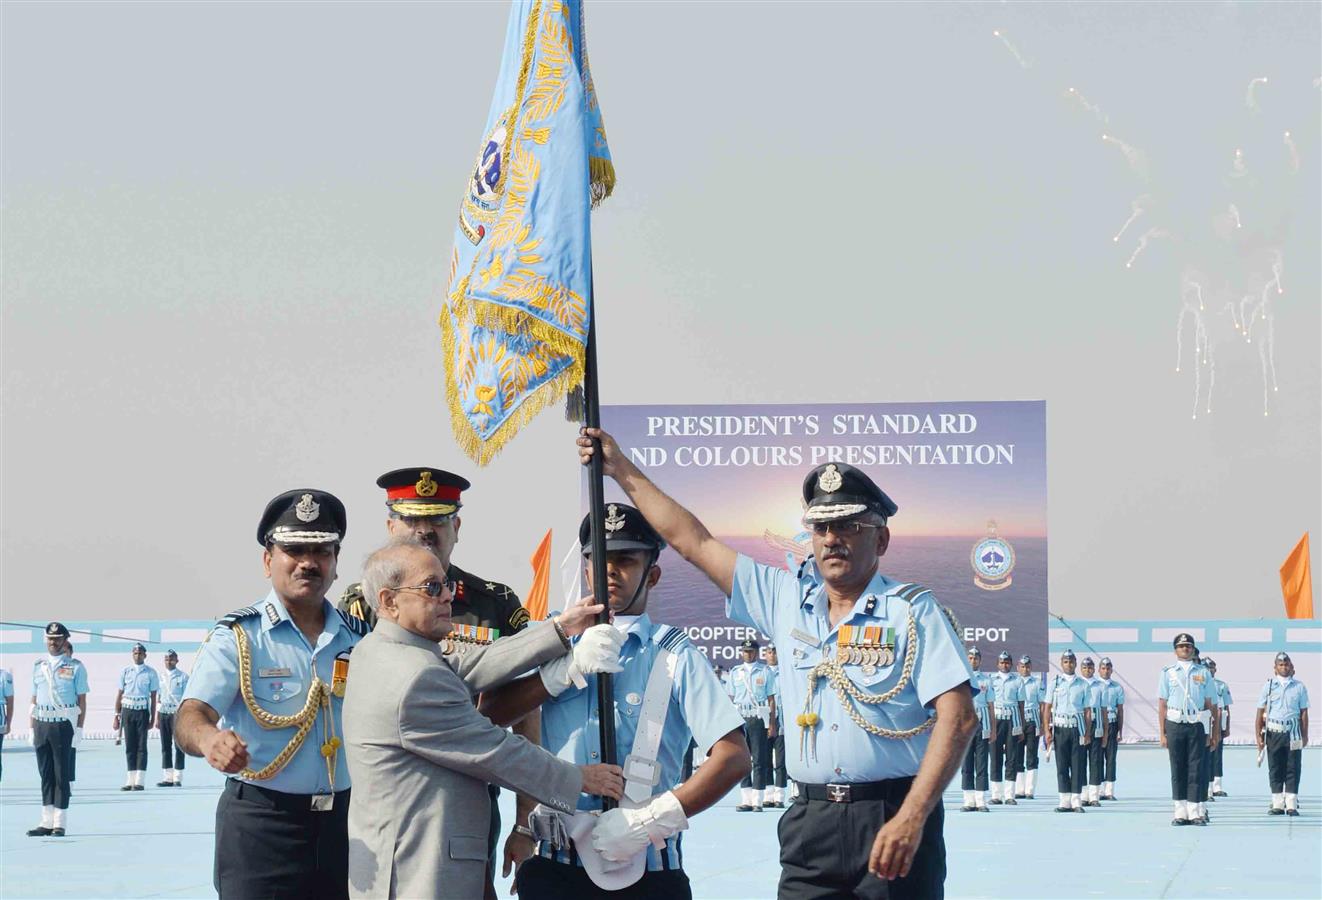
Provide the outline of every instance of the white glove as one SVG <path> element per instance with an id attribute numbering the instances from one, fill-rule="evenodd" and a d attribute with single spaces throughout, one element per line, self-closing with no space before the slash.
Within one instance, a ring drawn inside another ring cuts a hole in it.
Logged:
<path id="1" fill-rule="evenodd" d="M 559 696 L 572 685 L 581 688 L 586 686 L 585 673 L 615 673 L 622 670 L 619 654 L 626 636 L 611 625 L 602 624 L 589 627 L 579 639 L 571 653 L 556 659 L 542 666 L 539 672 L 544 686 L 551 697 Z"/>
<path id="2" fill-rule="evenodd" d="M 615 808 L 601 815 L 592 831 L 592 845 L 601 856 L 610 862 L 623 862 L 631 859 L 644 850 L 649 842 L 659 847 L 671 836 L 688 827 L 688 821 L 681 805 L 673 793 L 669 791 L 652 799 L 648 805 L 635 809 Z"/>
<path id="3" fill-rule="evenodd" d="M 71 746 L 76 749 L 80 746 L 83 736 L 83 728 L 75 726 L 71 742 Z"/>

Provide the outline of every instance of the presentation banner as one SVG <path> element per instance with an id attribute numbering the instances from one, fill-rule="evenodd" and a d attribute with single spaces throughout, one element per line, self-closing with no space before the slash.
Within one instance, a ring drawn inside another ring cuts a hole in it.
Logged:
<path id="1" fill-rule="evenodd" d="M 966 643 L 978 646 L 989 672 L 1000 650 L 1032 656 L 1036 672 L 1045 669 L 1048 640 L 1046 409 L 1043 401 L 1005 402 L 668 406 L 616 405 L 602 407 L 603 426 L 658 486 L 694 513 L 716 537 L 759 562 L 795 569 L 812 546 L 802 521 L 802 483 L 810 470 L 822 463 L 844 462 L 861 469 L 899 505 L 890 523 L 891 540 L 879 569 L 890 578 L 929 586 L 939 602 L 954 611 Z M 682 627 L 715 663 L 728 666 L 737 660 L 737 645 L 754 631 L 726 620 L 722 594 L 704 575 L 668 548 L 659 561 L 663 573 L 648 608 L 653 620 Z M 607 479 L 607 502 L 627 500 L 618 487 Z"/>

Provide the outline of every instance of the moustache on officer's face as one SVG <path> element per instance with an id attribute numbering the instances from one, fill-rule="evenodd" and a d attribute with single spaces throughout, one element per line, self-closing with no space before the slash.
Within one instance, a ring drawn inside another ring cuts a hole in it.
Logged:
<path id="1" fill-rule="evenodd" d="M 416 537 L 419 542 L 425 545 L 434 547 L 438 545 L 438 535 L 433 531 L 422 532 L 416 533 Z"/>

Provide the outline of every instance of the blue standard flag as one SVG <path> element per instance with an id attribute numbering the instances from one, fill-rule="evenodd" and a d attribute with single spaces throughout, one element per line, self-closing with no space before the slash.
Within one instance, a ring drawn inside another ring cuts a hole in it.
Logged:
<path id="1" fill-rule="evenodd" d="M 460 205 L 445 306 L 440 315 L 450 416 L 458 444 L 480 465 L 486 464 L 529 419 L 582 383 L 591 304 L 590 209 L 614 189 L 614 173 L 587 60 L 581 0 L 516 0 L 512 6 L 500 72 L 483 138 Z"/>

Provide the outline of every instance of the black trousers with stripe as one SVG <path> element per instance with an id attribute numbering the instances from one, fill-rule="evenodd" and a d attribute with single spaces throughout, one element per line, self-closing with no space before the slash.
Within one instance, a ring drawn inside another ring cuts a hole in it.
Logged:
<path id="1" fill-rule="evenodd" d="M 744 717 L 744 733 L 751 752 L 751 769 L 741 782 L 742 787 L 751 787 L 757 790 L 763 790 L 771 780 L 770 746 L 766 728 L 761 717 Z"/>
<path id="2" fill-rule="evenodd" d="M 1290 736 L 1288 732 L 1267 731 L 1265 737 L 1266 756 L 1268 764 L 1269 784 L 1272 793 L 1298 793 L 1302 761 L 1302 750 L 1289 750 Z"/>
<path id="3" fill-rule="evenodd" d="M 1018 759 L 1019 771 L 1027 772 L 1038 769 L 1038 754 L 1039 734 L 1037 726 L 1031 723 L 1025 723 L 1022 736 L 1016 738 L 1018 750 Z"/>
<path id="4" fill-rule="evenodd" d="M 913 778 L 903 778 L 882 782 L 890 787 L 884 799 L 837 803 L 826 800 L 810 800 L 800 795 L 778 822 L 781 870 L 778 900 L 941 900 L 944 896 L 946 853 L 943 834 L 944 812 L 939 802 L 926 820 L 909 875 L 890 881 L 879 879 L 868 871 L 869 855 L 879 829 L 899 811 Z"/>
<path id="5" fill-rule="evenodd" d="M 182 748 L 175 744 L 173 737 L 173 726 L 175 713 L 158 713 L 161 748 L 161 762 L 162 768 L 173 768 L 177 770 L 183 770 L 186 756 Z M 173 766 L 171 766 L 171 759 L 173 755 Z"/>
<path id="6" fill-rule="evenodd" d="M 41 781 L 43 805 L 64 809 L 68 809 L 71 792 L 69 773 L 70 752 L 73 733 L 73 726 L 66 718 L 53 722 L 35 720 L 33 727 L 33 744 Z"/>
<path id="7" fill-rule="evenodd" d="M 324 812 L 312 811 L 309 795 L 289 794 L 228 779 L 216 809 L 214 868 L 213 882 L 221 900 L 345 900 L 348 896 L 348 853 L 347 819 L 351 790 L 335 793 L 332 809 Z"/>
<path id="8" fill-rule="evenodd" d="M 121 722 L 123 729 L 127 767 L 129 771 L 145 770 L 147 766 L 147 749 L 151 715 L 148 709 L 126 709 L 121 710 Z"/>
<path id="9" fill-rule="evenodd" d="M 1200 768 L 1202 763 L 1202 754 L 1205 747 L 1205 733 L 1200 722 L 1186 723 L 1167 721 L 1165 729 L 1171 774 L 1172 799 L 1179 801 L 1199 801 Z"/>
<path id="10" fill-rule="evenodd" d="M 1056 755 L 1056 764 L 1058 788 L 1058 793 L 1077 794 L 1081 793 L 1085 780 L 1086 747 L 1080 743 L 1079 729 L 1074 726 L 1054 726 L 1053 731 L 1054 751 Z"/>

